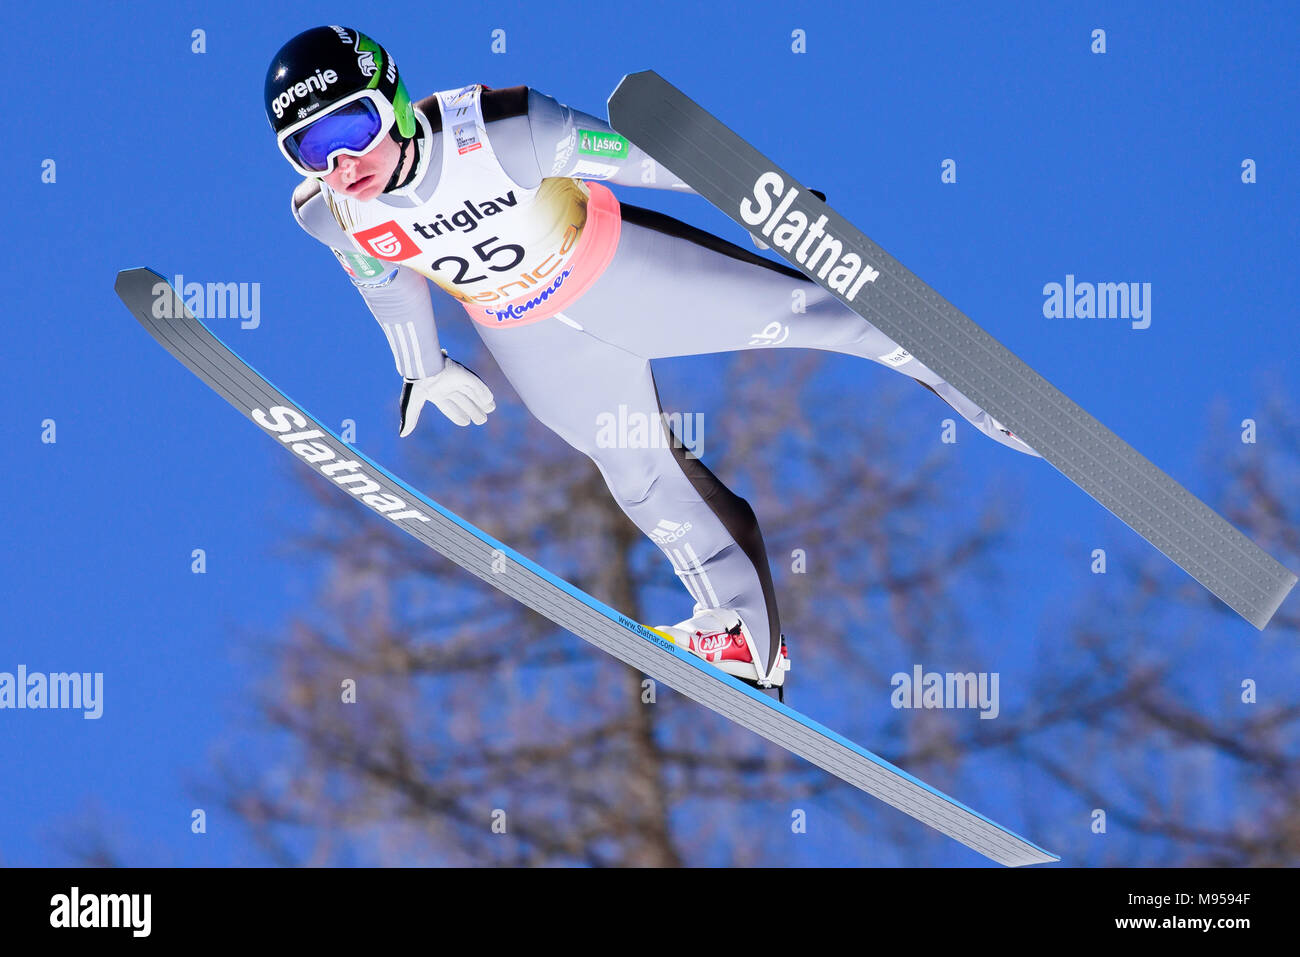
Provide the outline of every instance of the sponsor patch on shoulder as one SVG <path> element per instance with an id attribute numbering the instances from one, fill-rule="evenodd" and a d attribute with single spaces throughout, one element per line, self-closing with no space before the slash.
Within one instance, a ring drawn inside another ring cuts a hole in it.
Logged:
<path id="1" fill-rule="evenodd" d="M 596 130 L 579 129 L 578 152 L 585 155 L 600 156 L 621 159 L 626 159 L 629 154 L 629 143 L 626 138 L 616 133 Z"/>
<path id="2" fill-rule="evenodd" d="M 476 123 L 472 121 L 452 126 L 453 138 L 459 155 L 478 150 L 483 146 L 479 137 Z"/>
<path id="3" fill-rule="evenodd" d="M 332 251 L 356 286 L 380 286 L 390 281 L 397 274 L 397 267 L 366 255 L 357 252 L 332 249 Z"/>

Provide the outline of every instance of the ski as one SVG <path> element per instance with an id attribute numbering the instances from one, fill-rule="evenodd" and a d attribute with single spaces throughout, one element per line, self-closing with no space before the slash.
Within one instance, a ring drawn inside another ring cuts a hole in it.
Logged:
<path id="1" fill-rule="evenodd" d="M 1253 625 L 1262 630 L 1296 582 L 1298 577 L 1057 389 L 786 172 L 652 70 L 625 75 L 607 103 L 610 124 L 796 268 L 828 290 L 1023 439 L 1044 458 Z"/>
<path id="2" fill-rule="evenodd" d="M 163 347 L 286 450 L 386 520 L 501 591 L 617 659 L 999 863 L 1010 866 L 1049 862 L 1060 859 L 838 734 L 678 648 L 667 635 L 632 620 L 561 579 L 433 501 L 349 445 L 250 367 L 186 309 L 180 296 L 162 276 L 146 267 L 120 271 L 114 289 L 131 313 Z M 494 571 L 501 555 L 506 559 L 506 571 Z"/>

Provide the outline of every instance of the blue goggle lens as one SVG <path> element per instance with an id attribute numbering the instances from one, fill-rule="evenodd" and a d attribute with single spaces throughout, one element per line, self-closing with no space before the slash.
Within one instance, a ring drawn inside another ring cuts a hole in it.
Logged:
<path id="1" fill-rule="evenodd" d="M 335 152 L 342 149 L 361 151 L 368 149 L 383 131 L 383 121 L 375 106 L 367 99 L 355 101 L 323 115 L 310 125 L 286 138 L 286 149 L 302 166 L 317 172 L 326 172 L 330 167 L 330 159 Z"/>

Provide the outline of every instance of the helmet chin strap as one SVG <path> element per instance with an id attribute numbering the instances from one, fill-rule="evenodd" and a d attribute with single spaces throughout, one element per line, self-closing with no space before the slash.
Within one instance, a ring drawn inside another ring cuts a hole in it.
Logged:
<path id="1" fill-rule="evenodd" d="M 401 138 L 395 123 L 390 131 L 390 135 L 400 144 L 400 153 L 398 162 L 383 192 L 388 192 L 406 186 L 414 177 L 419 164 L 419 146 L 416 138 Z M 407 148 L 414 146 L 415 153 L 409 171 L 404 179 L 399 183 L 398 179 L 406 160 Z"/>

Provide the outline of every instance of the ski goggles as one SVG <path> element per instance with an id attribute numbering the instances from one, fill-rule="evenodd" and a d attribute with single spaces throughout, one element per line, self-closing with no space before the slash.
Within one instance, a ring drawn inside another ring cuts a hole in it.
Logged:
<path id="1" fill-rule="evenodd" d="M 361 156 L 373 149 L 394 125 L 395 115 L 392 105 L 374 90 L 366 89 L 342 99 L 327 112 L 313 116 L 285 129 L 277 137 L 280 150 L 293 167 L 304 176 L 320 177 L 334 171 L 339 154 Z"/>

